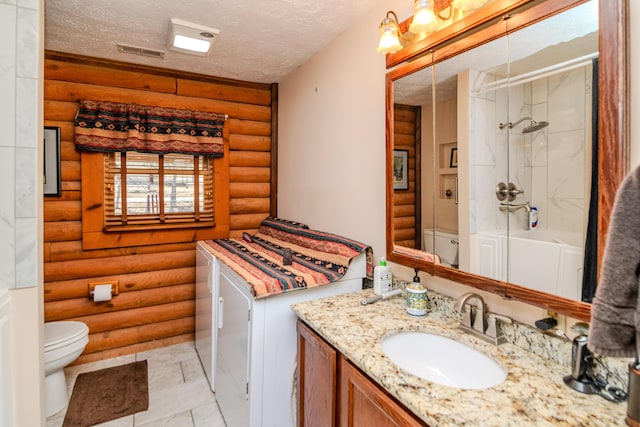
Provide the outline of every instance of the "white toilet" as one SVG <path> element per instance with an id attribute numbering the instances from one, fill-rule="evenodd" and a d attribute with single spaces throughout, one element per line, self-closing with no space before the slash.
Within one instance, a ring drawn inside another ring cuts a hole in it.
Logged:
<path id="1" fill-rule="evenodd" d="M 439 229 L 424 229 L 424 236 L 425 250 L 430 253 L 434 253 L 438 255 L 443 266 L 453 267 L 457 268 L 459 263 L 458 258 L 458 248 L 459 244 L 458 235 L 452 232 Z M 434 249 L 434 241 L 435 243 L 435 252 Z"/>
<path id="2" fill-rule="evenodd" d="M 46 322 L 44 326 L 44 355 L 45 377 L 45 408 L 47 417 L 55 414 L 65 408 L 68 403 L 69 398 L 64 371 L 65 367 L 77 359 L 83 351 L 88 341 L 89 329 L 85 323 L 77 321 L 57 321 L 55 322 Z"/>

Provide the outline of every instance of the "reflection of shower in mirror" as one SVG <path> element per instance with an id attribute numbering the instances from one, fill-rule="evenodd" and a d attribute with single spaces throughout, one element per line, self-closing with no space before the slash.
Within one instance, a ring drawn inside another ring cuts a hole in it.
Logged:
<path id="1" fill-rule="evenodd" d="M 506 125 L 510 129 L 511 129 L 523 121 L 528 120 L 530 121 L 530 125 L 523 128 L 522 133 L 524 134 L 534 132 L 542 129 L 548 126 L 549 124 L 548 122 L 544 121 L 539 122 L 535 121 L 532 117 L 524 117 L 513 123 L 509 122 L 508 124 L 500 123 L 499 125 L 499 129 L 503 129 Z"/>

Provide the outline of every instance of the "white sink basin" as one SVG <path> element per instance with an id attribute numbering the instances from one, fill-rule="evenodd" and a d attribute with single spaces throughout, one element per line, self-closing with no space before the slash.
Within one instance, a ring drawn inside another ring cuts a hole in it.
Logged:
<path id="1" fill-rule="evenodd" d="M 453 339 L 433 334 L 418 332 L 403 332 L 384 338 L 380 344 L 383 351 L 396 365 L 412 374 L 424 379 L 438 384 L 465 389 L 482 389 L 491 387 L 502 383 L 507 375 L 506 371 L 497 363 L 493 359 L 470 347 Z"/>

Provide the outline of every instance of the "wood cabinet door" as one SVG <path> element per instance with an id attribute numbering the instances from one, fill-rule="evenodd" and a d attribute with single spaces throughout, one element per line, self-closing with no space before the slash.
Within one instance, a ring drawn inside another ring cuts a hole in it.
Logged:
<path id="1" fill-rule="evenodd" d="M 397 403 L 368 378 L 341 356 L 339 358 L 340 385 L 338 410 L 339 414 L 338 427 L 402 427 L 427 426 L 423 422 L 417 419 Z"/>
<path id="2" fill-rule="evenodd" d="M 337 375 L 336 371 L 337 353 L 332 347 L 302 322 L 298 320 L 297 324 L 298 338 L 297 392 L 298 402 L 298 427 L 335 427 L 337 394 Z"/>

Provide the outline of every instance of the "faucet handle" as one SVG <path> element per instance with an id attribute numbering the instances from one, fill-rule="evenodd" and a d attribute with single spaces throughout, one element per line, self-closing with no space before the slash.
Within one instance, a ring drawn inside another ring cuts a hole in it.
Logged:
<path id="1" fill-rule="evenodd" d="M 487 329 L 487 318 L 486 313 L 487 311 L 483 300 L 481 303 L 476 306 L 475 311 L 473 308 L 469 311 L 474 310 L 476 315 L 473 318 L 473 323 L 472 327 L 477 331 L 484 334 Z"/>
<path id="2" fill-rule="evenodd" d="M 487 328 L 485 334 L 493 339 L 495 339 L 497 344 L 505 340 L 504 336 L 502 333 L 498 336 L 498 321 L 510 324 L 513 323 L 512 319 L 506 316 L 494 313 L 489 313 L 487 317 Z"/>
<path id="3" fill-rule="evenodd" d="M 472 323 L 471 310 L 463 310 L 462 313 L 461 325 L 466 326 L 464 327 L 472 328 Z"/>

